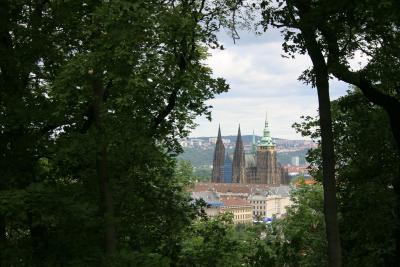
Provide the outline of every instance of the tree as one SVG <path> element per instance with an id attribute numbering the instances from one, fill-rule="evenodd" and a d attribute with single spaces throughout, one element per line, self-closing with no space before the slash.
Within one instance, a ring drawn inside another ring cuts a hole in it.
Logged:
<path id="1" fill-rule="evenodd" d="M 183 183 L 183 185 L 187 186 L 194 182 L 195 180 L 194 174 L 193 171 L 193 167 L 189 161 L 179 160 L 181 161 L 178 161 L 175 172 L 175 174 L 177 177 L 177 179 Z"/>
<path id="2" fill-rule="evenodd" d="M 286 1 L 285 3 L 277 1 L 276 5 L 273 4 L 274 1 L 262 1 L 261 7 L 263 8 L 263 25 L 266 30 L 269 25 L 283 29 L 282 31 L 285 41 L 283 44 L 283 50 L 294 58 L 295 53 L 305 54 L 307 52 L 313 64 L 313 69 L 304 72 L 302 78 L 306 83 L 310 83 L 317 88 L 318 95 L 321 136 L 322 164 L 324 196 L 324 210 L 326 226 L 326 232 L 328 243 L 329 266 L 342 266 L 341 251 L 338 222 L 337 221 L 337 204 L 334 165 L 335 167 L 335 159 L 333 141 L 331 111 L 329 93 L 329 73 L 326 60 L 323 53 L 324 51 L 319 44 L 316 35 L 316 29 L 313 19 L 313 11 L 310 7 L 312 1 Z"/>
<path id="3" fill-rule="evenodd" d="M 396 167 L 399 159 L 396 149 L 396 143 L 394 139 L 384 110 L 368 102 L 357 88 L 332 103 L 335 147 L 335 152 L 338 159 L 336 169 L 338 184 L 339 209 L 341 216 L 342 243 L 344 248 L 344 266 L 391 266 L 397 264 L 392 262 L 395 252 L 395 235 L 396 222 L 392 212 L 395 207 L 395 195 L 391 186 L 392 182 L 399 175 Z M 316 140 L 319 138 L 319 132 L 316 128 L 318 118 L 307 117 L 301 124 L 296 124 L 297 131 Z M 319 171 L 321 167 L 320 150 L 316 149 L 308 157 L 312 167 L 314 177 L 319 180 L 321 176 Z M 385 224 L 385 228 L 377 228 L 376 225 Z M 371 215 L 371 209 L 376 211 Z"/>
<path id="4" fill-rule="evenodd" d="M 45 239 L 49 232 L 37 220 L 36 210 L 26 200 L 36 201 L 42 192 L 43 187 L 36 187 L 32 184 L 48 178 L 42 173 L 44 169 L 48 169 L 47 163 L 44 158 L 53 147 L 52 132 L 58 125 L 56 121 L 61 120 L 62 115 L 55 112 L 57 106 L 48 98 L 49 92 L 48 82 L 53 79 L 63 63 L 77 47 L 76 39 L 80 32 L 76 31 L 76 17 L 65 17 L 60 10 L 67 12 L 72 9 L 76 10 L 77 17 L 86 15 L 90 7 L 77 9 L 75 3 L 56 3 L 50 4 L 43 1 L 28 2 L 22 1 L 2 1 L 0 5 L 1 22 L 0 31 L 0 103 L 2 111 L 0 117 L 1 136 L 0 140 L 1 152 L 0 168 L 2 169 L 2 178 L 0 184 L 0 189 L 2 193 L 2 209 L 0 213 L 0 244 L 1 258 L 5 265 L 14 265 L 7 259 L 14 259 L 22 265 L 26 262 L 19 262 L 20 258 L 33 258 L 33 262 L 27 265 L 41 265 L 48 243 Z M 64 191 L 59 187 L 48 193 L 49 199 L 58 191 Z M 25 242 L 33 244 L 31 249 L 18 246 Z M 65 24 L 69 24 L 68 31 L 63 31 Z M 26 236 L 30 235 L 30 243 Z"/>
<path id="5" fill-rule="evenodd" d="M 287 50 L 294 51 L 302 46 L 302 41 L 307 47 L 305 35 L 312 35 L 312 39 L 315 45 L 325 57 L 325 67 L 328 73 L 345 82 L 357 86 L 368 100 L 384 109 L 389 118 L 389 123 L 399 151 L 400 130 L 400 122 L 398 114 L 400 113 L 400 102 L 398 98 L 398 81 L 393 74 L 398 72 L 399 60 L 398 50 L 399 40 L 398 28 L 399 22 L 399 5 L 397 1 L 388 1 L 383 3 L 379 1 L 361 1 L 335 3 L 328 1 L 286 1 L 284 6 L 277 7 L 276 12 L 277 16 L 272 18 L 272 23 L 279 27 L 284 27 L 301 30 L 301 34 L 295 31 L 289 30 L 286 41 L 292 41 L 292 45 L 286 45 Z M 361 52 L 366 58 L 367 64 L 355 72 L 350 66 L 350 62 L 356 54 Z M 400 210 L 400 178 L 391 181 L 397 196 L 395 212 L 399 218 Z M 301 27 L 305 25 L 297 22 L 304 22 L 312 26 L 307 29 Z M 394 235 L 399 236 L 400 224 L 398 224 Z M 400 249 L 400 238 L 396 238 L 397 249 Z M 306 20 L 302 19 L 302 14 L 306 16 Z"/>
<path id="6" fill-rule="evenodd" d="M 189 228 L 185 237 L 182 242 L 182 252 L 177 262 L 177 266 L 243 266 L 245 261 L 244 256 L 246 252 L 248 253 L 251 248 L 247 248 L 245 253 L 241 240 L 235 236 L 235 230 L 232 221 L 232 214 L 226 213 L 227 214 L 222 214 L 215 218 L 198 220 Z"/>
<path id="7" fill-rule="evenodd" d="M 218 47 L 215 33 L 220 25 L 228 25 L 232 3 L 205 1 L 121 1 L 50 2 L 46 1 L 2 1 L 0 5 L 1 21 L 0 31 L 1 139 L 1 169 L 5 178 L 1 180 L 0 237 L 1 260 L 4 265 L 49 266 L 60 265 L 83 266 L 103 264 L 125 265 L 135 264 L 134 255 L 165 262 L 165 258 L 176 259 L 178 234 L 196 215 L 196 210 L 174 176 L 175 162 L 173 157 L 180 149 L 176 138 L 186 136 L 196 115 L 210 113 L 205 101 L 228 89 L 223 80 L 212 78 L 211 70 L 203 64 L 207 47 Z"/>
<path id="8" fill-rule="evenodd" d="M 257 250 L 250 262 L 251 266 L 327 266 L 327 254 L 326 256 L 327 241 L 325 235 L 325 228 L 323 208 L 323 188 L 319 185 L 305 185 L 304 183 L 292 191 L 291 195 L 292 205 L 288 207 L 286 216 L 271 223 L 266 229 L 266 236 L 264 240 L 260 240 Z"/>

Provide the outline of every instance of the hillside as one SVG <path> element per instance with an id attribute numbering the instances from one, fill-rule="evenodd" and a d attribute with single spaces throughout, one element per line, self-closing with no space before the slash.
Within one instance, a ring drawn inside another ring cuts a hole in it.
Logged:
<path id="1" fill-rule="evenodd" d="M 190 147 L 184 149 L 184 152 L 178 156 L 178 159 L 190 161 L 194 167 L 199 168 L 211 167 L 213 160 L 214 148 L 209 148 L 205 149 L 201 148 L 188 148 Z M 306 164 L 305 157 L 308 149 L 302 149 L 302 150 L 290 152 L 278 152 L 277 155 L 278 161 L 283 165 L 291 164 L 292 157 L 298 156 L 300 160 L 300 165 Z M 228 153 L 233 153 L 233 149 L 227 149 Z"/>

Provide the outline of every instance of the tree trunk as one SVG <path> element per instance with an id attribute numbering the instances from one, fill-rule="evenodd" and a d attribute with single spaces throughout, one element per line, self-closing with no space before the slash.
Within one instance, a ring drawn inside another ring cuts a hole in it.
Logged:
<path id="1" fill-rule="evenodd" d="M 336 184 L 335 177 L 335 164 L 334 149 L 332 125 L 331 110 L 329 92 L 329 79 L 327 66 L 320 47 L 316 40 L 314 30 L 310 27 L 305 26 L 301 29 L 308 53 L 313 63 L 313 67 L 318 95 L 321 136 L 322 159 L 323 173 L 324 207 L 324 211 L 326 228 L 326 233 L 328 245 L 328 254 L 329 266 L 334 267 L 338 267 L 342 265 L 341 247 L 337 214 Z"/>
<path id="2" fill-rule="evenodd" d="M 348 67 L 339 60 L 340 51 L 338 39 L 335 32 L 328 25 L 324 25 L 321 28 L 321 32 L 327 43 L 329 52 L 328 59 L 329 72 L 333 74 L 338 79 L 353 85 L 359 87 L 363 94 L 369 101 L 385 110 L 390 120 L 390 125 L 396 145 L 399 156 L 400 154 L 400 101 L 395 97 L 381 91 L 374 85 L 372 81 L 365 77 L 363 72 L 358 71 L 358 72 L 351 71 Z M 385 264 L 387 266 L 397 266 L 400 261 L 400 177 L 397 177 L 393 182 L 393 187 L 396 198 L 396 203 L 394 212 L 396 221 L 396 225 L 394 231 L 394 237 L 396 245 L 396 249 L 394 257 L 388 258 Z M 399 176 L 400 174 L 400 165 L 399 167 Z"/>
<path id="3" fill-rule="evenodd" d="M 3 266 L 3 260 L 5 257 L 5 255 L 3 254 L 6 247 L 6 240 L 7 242 L 6 235 L 6 225 L 5 218 L 1 213 L 0 215 L 0 267 Z"/>
<path id="4" fill-rule="evenodd" d="M 335 171 L 334 146 L 333 142 L 332 123 L 330 106 L 329 89 L 328 76 L 326 72 L 326 76 L 317 78 L 317 86 L 319 106 L 319 110 L 321 134 L 322 160 L 323 170 L 324 207 L 327 241 L 328 239 L 328 246 L 329 266 L 341 266 L 341 251 L 339 231 L 337 216 L 337 203 L 336 194 Z"/>
<path id="5" fill-rule="evenodd" d="M 104 219 L 104 248 L 107 256 L 108 256 L 115 252 L 117 243 L 114 216 L 113 201 L 109 179 L 108 169 L 107 148 L 107 144 L 106 137 L 104 133 L 104 125 L 103 118 L 104 106 L 103 108 L 105 90 L 100 78 L 93 72 L 92 85 L 94 100 L 93 108 L 96 131 L 96 142 L 97 146 L 96 157 L 96 171 L 99 185 L 100 199 L 100 207 L 101 213 Z"/>

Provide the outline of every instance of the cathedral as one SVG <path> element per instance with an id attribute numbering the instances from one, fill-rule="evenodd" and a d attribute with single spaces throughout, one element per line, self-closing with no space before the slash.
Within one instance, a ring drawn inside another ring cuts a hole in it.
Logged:
<path id="1" fill-rule="evenodd" d="M 248 153 L 244 149 L 241 134 L 240 126 L 239 126 L 235 149 L 233 155 L 229 155 L 225 152 L 225 148 L 222 140 L 220 127 L 218 130 L 218 135 L 214 154 L 212 175 L 211 182 L 218 183 L 231 183 L 254 184 L 261 184 L 274 185 L 288 184 L 289 178 L 287 171 L 277 161 L 277 157 L 274 143 L 272 140 L 270 133 L 267 119 L 266 119 L 262 137 L 260 141 L 256 143 L 255 136 L 253 132 L 252 149 Z"/>

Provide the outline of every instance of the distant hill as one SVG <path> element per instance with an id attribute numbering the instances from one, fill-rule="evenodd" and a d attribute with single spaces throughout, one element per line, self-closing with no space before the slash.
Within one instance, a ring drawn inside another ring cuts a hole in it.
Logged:
<path id="1" fill-rule="evenodd" d="M 178 159 L 190 161 L 192 165 L 196 168 L 209 168 L 213 162 L 214 148 L 202 149 L 204 148 L 184 148 L 184 152 L 178 156 Z M 306 164 L 305 157 L 308 149 L 303 149 L 297 151 L 287 152 L 283 152 L 277 153 L 277 160 L 283 165 L 291 164 L 292 157 L 298 156 L 300 165 Z M 228 153 L 233 153 L 233 149 L 227 149 Z"/>
<path id="2" fill-rule="evenodd" d="M 178 160 L 183 160 L 190 161 L 194 168 L 194 175 L 200 179 L 205 181 L 210 179 L 213 161 L 215 143 L 210 142 L 210 138 L 215 140 L 215 136 L 210 137 L 200 137 L 183 139 L 182 141 L 184 152 L 178 156 Z M 310 148 L 314 145 L 311 141 L 301 140 L 290 140 L 278 138 L 273 138 L 278 151 L 277 156 L 277 161 L 283 165 L 291 164 L 292 157 L 298 156 L 300 165 L 306 164 L 305 157 L 309 148 Z M 230 140 L 229 145 L 225 145 L 225 149 L 229 154 L 233 154 L 234 147 L 237 139 L 236 135 L 229 135 L 225 136 L 222 136 L 222 139 Z M 252 141 L 253 135 L 242 135 L 242 139 L 246 150 L 246 146 L 248 150 Z M 260 140 L 262 136 L 256 136 L 256 141 Z"/>
<path id="3" fill-rule="evenodd" d="M 251 143 L 252 141 L 253 135 L 242 135 L 242 139 L 244 143 Z M 228 135 L 226 136 L 222 136 L 223 139 L 227 139 L 231 141 L 229 142 L 236 142 L 237 136 L 235 135 Z M 208 141 L 211 138 L 216 138 L 216 136 L 212 136 L 208 137 L 194 137 L 190 139 L 200 139 L 204 141 Z M 285 140 L 287 139 L 276 138 L 272 137 L 273 141 L 278 141 Z M 262 139 L 261 138 L 261 136 L 256 135 L 256 140 Z M 302 142 L 302 140 L 286 140 L 289 141 L 298 141 Z"/>

